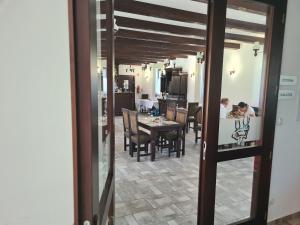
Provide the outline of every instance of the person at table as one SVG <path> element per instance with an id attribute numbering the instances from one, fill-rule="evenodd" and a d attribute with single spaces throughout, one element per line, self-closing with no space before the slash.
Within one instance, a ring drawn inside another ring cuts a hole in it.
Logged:
<path id="1" fill-rule="evenodd" d="M 239 115 L 245 117 L 255 117 L 255 112 L 253 108 L 246 103 L 244 102 L 240 102 L 238 105 Z"/>
<path id="2" fill-rule="evenodd" d="M 226 119 L 228 115 L 229 112 L 228 107 L 229 103 L 229 99 L 227 98 L 222 98 L 220 102 L 220 119 Z"/>

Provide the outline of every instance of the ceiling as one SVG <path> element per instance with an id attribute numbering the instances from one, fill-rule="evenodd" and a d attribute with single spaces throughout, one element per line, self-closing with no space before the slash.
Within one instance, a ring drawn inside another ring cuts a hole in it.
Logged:
<path id="1" fill-rule="evenodd" d="M 196 55 L 198 51 L 205 51 L 206 39 L 207 7 L 206 0 L 140 0 L 136 1 L 132 0 L 115 0 L 115 17 L 117 30 L 115 34 L 115 51 L 116 63 L 121 64 L 143 64 L 154 63 L 165 59 L 182 58 L 192 55 Z M 265 5 L 254 5 L 252 1 L 228 0 L 225 41 L 225 48 L 235 49 L 239 49 L 241 43 L 264 43 L 264 35 L 266 31 L 266 13 L 268 9 Z M 106 57 L 106 1 L 98 1 L 97 29 L 98 37 L 98 56 Z"/>

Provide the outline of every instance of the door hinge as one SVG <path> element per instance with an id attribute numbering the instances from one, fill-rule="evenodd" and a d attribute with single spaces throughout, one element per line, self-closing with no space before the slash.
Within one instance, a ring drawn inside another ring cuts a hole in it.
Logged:
<path id="1" fill-rule="evenodd" d="M 269 160 L 272 160 L 272 157 L 273 153 L 274 152 L 270 151 L 269 156 Z"/>
<path id="2" fill-rule="evenodd" d="M 206 160 L 206 152 L 207 146 L 206 141 L 203 141 L 203 160 Z"/>

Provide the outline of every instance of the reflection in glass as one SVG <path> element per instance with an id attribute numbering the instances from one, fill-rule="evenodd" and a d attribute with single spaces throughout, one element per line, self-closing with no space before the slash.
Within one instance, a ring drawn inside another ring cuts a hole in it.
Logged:
<path id="1" fill-rule="evenodd" d="M 268 56 L 268 20 L 270 20 L 270 9 L 267 5 L 246 0 L 236 1 L 229 0 L 227 7 L 225 37 L 225 41 L 235 45 L 235 49 L 225 47 L 224 51 L 222 85 L 222 90 L 220 104 L 219 148 L 220 151 L 254 146 L 258 146 L 262 144 L 262 134 L 264 110 L 264 98 L 266 74 L 265 66 Z M 239 21 L 235 20 L 238 15 Z"/>
<path id="2" fill-rule="evenodd" d="M 104 26 L 105 22 L 106 15 L 103 14 L 105 5 L 105 1 L 97 1 L 97 66 L 98 88 L 98 126 L 99 142 L 98 146 L 99 170 L 99 197 L 101 198 L 102 194 L 108 175 L 109 170 L 110 154 L 109 150 L 110 148 L 110 135 L 108 130 L 107 113 L 107 67 L 106 48 L 105 41 L 106 30 Z"/>

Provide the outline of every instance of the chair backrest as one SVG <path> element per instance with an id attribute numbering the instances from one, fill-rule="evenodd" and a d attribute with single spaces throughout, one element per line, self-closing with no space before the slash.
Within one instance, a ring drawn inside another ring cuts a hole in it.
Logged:
<path id="1" fill-rule="evenodd" d="M 176 120 L 175 119 L 176 113 L 176 108 L 174 107 L 167 107 L 166 115 L 166 119 L 172 121 Z"/>
<path id="2" fill-rule="evenodd" d="M 195 114 L 196 123 L 201 124 L 202 124 L 202 107 L 200 106 L 196 108 L 195 112 L 194 116 Z"/>
<path id="3" fill-rule="evenodd" d="M 128 109 L 122 108 L 123 123 L 124 131 L 130 130 L 129 129 L 129 111 Z"/>
<path id="4" fill-rule="evenodd" d="M 188 116 L 194 116 L 197 108 L 199 104 L 198 102 L 189 102 L 188 105 Z"/>
<path id="5" fill-rule="evenodd" d="M 188 112 L 186 109 L 177 109 L 176 118 L 176 122 L 180 123 L 180 124 L 185 126 L 187 122 Z"/>
<path id="6" fill-rule="evenodd" d="M 168 101 L 167 103 L 167 107 L 171 108 L 175 108 L 176 110 L 176 102 L 174 101 Z"/>
<path id="7" fill-rule="evenodd" d="M 138 113 L 135 111 L 129 111 L 129 129 L 131 134 L 136 135 L 138 134 Z"/>

